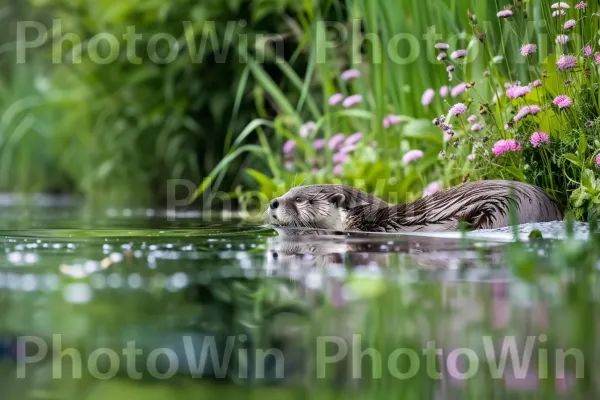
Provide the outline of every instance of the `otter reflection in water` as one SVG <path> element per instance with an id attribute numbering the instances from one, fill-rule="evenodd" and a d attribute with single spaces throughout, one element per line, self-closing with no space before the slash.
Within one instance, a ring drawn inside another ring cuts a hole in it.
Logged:
<path id="1" fill-rule="evenodd" d="M 472 229 L 491 229 L 509 226 L 511 208 L 514 208 L 517 224 L 535 222 L 549 222 L 563 219 L 563 214 L 557 203 L 538 187 L 518 182 L 494 180 L 467 183 L 441 191 L 408 204 L 392 205 L 376 197 L 351 187 L 336 185 L 312 185 L 293 188 L 284 195 L 272 200 L 265 215 L 268 223 L 277 226 L 322 229 L 340 231 L 386 232 L 437 232 L 458 230 L 462 222 Z"/>

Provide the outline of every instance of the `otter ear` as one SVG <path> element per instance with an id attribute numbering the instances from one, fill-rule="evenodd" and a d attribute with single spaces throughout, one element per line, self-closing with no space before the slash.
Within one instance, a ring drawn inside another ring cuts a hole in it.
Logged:
<path id="1" fill-rule="evenodd" d="M 337 207 L 350 210 L 360 206 L 365 206 L 370 203 L 364 199 L 360 196 L 347 190 L 345 190 L 335 193 L 334 193 L 329 196 L 329 201 L 337 206 Z"/>
<path id="2" fill-rule="evenodd" d="M 334 193 L 329 199 L 329 201 L 338 207 L 345 207 L 344 203 L 345 203 L 346 198 L 344 194 L 340 193 Z"/>

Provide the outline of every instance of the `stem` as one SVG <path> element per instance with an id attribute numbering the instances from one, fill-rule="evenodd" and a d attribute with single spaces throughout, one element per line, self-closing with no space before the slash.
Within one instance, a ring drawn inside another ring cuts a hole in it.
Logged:
<path id="1" fill-rule="evenodd" d="M 547 151 L 545 147 L 543 147 L 541 152 L 543 160 L 547 170 L 550 181 L 550 184 L 551 190 L 554 194 L 556 192 L 555 189 L 552 171 L 549 158 L 545 151 Z"/>

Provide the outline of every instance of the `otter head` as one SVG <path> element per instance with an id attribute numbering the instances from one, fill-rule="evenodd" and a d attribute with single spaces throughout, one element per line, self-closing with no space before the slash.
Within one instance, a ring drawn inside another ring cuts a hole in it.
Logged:
<path id="1" fill-rule="evenodd" d="M 281 226 L 337 230 L 344 230 L 347 216 L 352 209 L 361 206 L 365 206 L 372 203 L 372 197 L 356 189 L 338 185 L 311 185 L 293 188 L 284 195 L 272 200 L 266 213 L 267 222 L 276 226 Z"/>

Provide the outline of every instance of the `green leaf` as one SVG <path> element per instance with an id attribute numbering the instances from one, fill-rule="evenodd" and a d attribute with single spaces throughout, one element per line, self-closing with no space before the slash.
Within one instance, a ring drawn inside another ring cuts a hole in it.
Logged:
<path id="1" fill-rule="evenodd" d="M 569 199 L 569 201 L 572 205 L 574 208 L 578 208 L 582 207 L 585 203 L 585 202 L 591 198 L 590 194 L 586 191 L 584 187 L 579 187 L 572 193 Z"/>
<path id="2" fill-rule="evenodd" d="M 579 167 L 582 167 L 582 163 L 580 159 L 577 155 L 571 153 L 567 153 L 563 155 L 564 158 L 570 161 L 574 164 Z"/>
<path id="3" fill-rule="evenodd" d="M 587 142 L 585 137 L 583 133 L 581 133 L 579 139 L 579 146 L 578 150 L 580 158 L 585 158 L 585 156 L 587 148 Z"/>
<path id="4" fill-rule="evenodd" d="M 245 145 L 237 149 L 223 158 L 211 172 L 207 178 L 205 178 L 194 194 L 193 198 L 196 199 L 209 187 L 213 180 L 216 175 L 224 169 L 227 168 L 232 161 L 242 154 L 247 153 L 254 153 L 258 155 L 264 155 L 264 151 L 261 147 L 254 145 Z"/>
<path id="5" fill-rule="evenodd" d="M 522 171 L 516 168 L 511 166 L 507 166 L 506 169 L 507 170 L 516 178 L 520 181 L 525 181 L 526 179 Z"/>
<path id="6" fill-rule="evenodd" d="M 267 120 L 261 119 L 255 119 L 248 124 L 236 139 L 234 143 L 234 147 L 239 146 L 246 138 L 250 134 L 256 130 L 259 126 L 273 127 L 273 123 Z"/>
<path id="7" fill-rule="evenodd" d="M 586 189 L 587 191 L 591 192 L 595 192 L 596 181 L 595 178 L 593 171 L 589 170 L 590 169 L 585 169 L 582 174 L 582 184 Z"/>
<path id="8" fill-rule="evenodd" d="M 290 81 L 300 92 L 300 100 L 297 109 L 298 114 L 302 109 L 301 105 L 306 101 L 314 119 L 318 119 L 321 117 L 321 113 L 313 97 L 311 96 L 307 96 L 308 89 L 311 82 L 311 75 L 314 68 L 314 63 L 310 64 L 304 80 L 303 80 L 285 60 L 277 57 L 275 63 Z"/>
<path id="9" fill-rule="evenodd" d="M 443 145 L 443 136 L 439 130 L 428 120 L 424 120 L 420 119 L 418 120 L 412 120 L 407 123 L 403 129 L 403 133 L 404 137 L 409 138 L 413 138 L 425 140 L 439 145 Z"/>
<path id="10" fill-rule="evenodd" d="M 361 119 L 370 120 L 374 117 L 372 113 L 368 111 L 355 109 L 350 109 L 352 110 L 346 110 L 340 111 L 336 113 L 335 114 L 336 117 L 352 117 Z"/>
<path id="11" fill-rule="evenodd" d="M 209 177 L 205 178 L 197 189 L 195 194 L 194 195 L 194 199 L 195 199 L 201 194 L 210 186 L 213 181 L 213 176 L 207 176 Z"/>
<path id="12" fill-rule="evenodd" d="M 264 193 L 273 193 L 277 190 L 277 186 L 271 178 L 260 172 L 256 170 L 252 169 L 246 169 L 246 173 L 254 179 L 261 187 L 261 191 Z"/>
<path id="13" fill-rule="evenodd" d="M 366 165 L 363 172 L 367 182 L 375 182 L 381 177 L 386 177 L 390 175 L 389 166 L 384 163 L 378 162 L 372 164 Z"/>
<path id="14" fill-rule="evenodd" d="M 538 130 L 546 132 L 551 133 L 556 125 L 556 119 L 557 117 L 553 109 L 548 109 L 544 110 L 544 117 L 540 118 Z M 559 136 L 566 136 L 568 131 L 563 130 L 559 130 L 558 133 Z M 544 103 L 539 103 L 542 104 Z"/>

